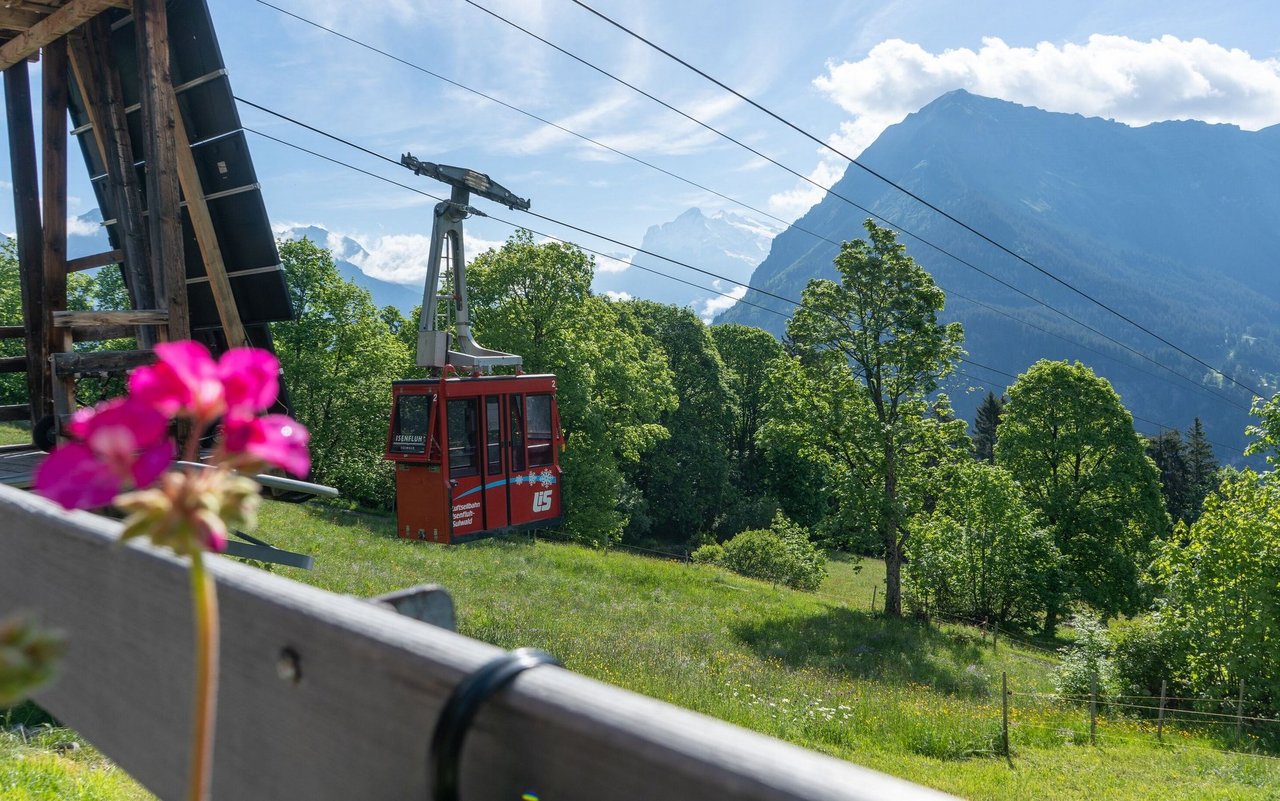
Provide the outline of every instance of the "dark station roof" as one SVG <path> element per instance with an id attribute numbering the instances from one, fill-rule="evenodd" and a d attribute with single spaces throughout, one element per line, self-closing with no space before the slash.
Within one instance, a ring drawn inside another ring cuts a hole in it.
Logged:
<path id="1" fill-rule="evenodd" d="M 253 344 L 271 347 L 266 323 L 293 318 L 279 254 L 214 29 L 205 0 L 169 0 L 167 11 L 171 76 L 215 230 L 239 313 Z M 139 83 L 132 17 L 122 9 L 113 11 L 112 55 L 119 67 L 138 177 L 146 207 Z M 219 349 L 225 346 L 220 320 L 185 203 L 183 208 L 184 248 L 192 335 Z M 122 246 L 111 195 L 105 189 L 106 171 L 93 138 L 87 112 L 73 78 L 69 105 L 74 132 L 78 137 L 113 248 Z"/>

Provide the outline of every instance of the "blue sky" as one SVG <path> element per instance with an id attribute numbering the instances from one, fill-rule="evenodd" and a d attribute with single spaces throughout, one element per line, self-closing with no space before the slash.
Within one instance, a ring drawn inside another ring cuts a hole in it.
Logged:
<path id="1" fill-rule="evenodd" d="M 1134 124 L 1172 118 L 1204 119 L 1255 128 L 1280 122 L 1280 12 L 1273 2 L 994 2 L 803 2 L 799 0 L 644 2 L 590 0 L 594 6 L 847 151 L 858 152 L 884 128 L 948 90 L 960 88 L 1055 110 L 1109 117 Z M 534 210 L 637 245 L 647 226 L 668 221 L 690 207 L 739 210 L 723 200 L 585 143 L 284 15 L 253 0 L 209 0 L 236 93 L 392 157 L 409 150 L 421 159 L 477 168 L 533 202 Z M 283 7 L 790 221 L 815 201 L 814 189 L 459 0 L 271 0 Z M 432 201 L 249 134 L 269 212 L 277 224 L 316 224 L 355 238 L 372 253 L 362 268 L 378 277 L 412 283 L 422 275 Z M 826 184 L 840 177 L 844 163 L 565 0 L 475 0 Z M 240 109 L 246 125 L 430 192 L 440 186 L 246 107 Z M 505 239 L 510 228 L 479 218 L 468 223 L 472 249 Z M 531 220 L 543 230 L 625 257 L 627 249 Z M 72 182 L 73 212 L 93 205 L 82 174 L 76 170 Z M 0 192 L 0 227 L 12 231 L 12 202 Z M 521 215 L 494 207 L 494 212 L 519 221 Z"/>

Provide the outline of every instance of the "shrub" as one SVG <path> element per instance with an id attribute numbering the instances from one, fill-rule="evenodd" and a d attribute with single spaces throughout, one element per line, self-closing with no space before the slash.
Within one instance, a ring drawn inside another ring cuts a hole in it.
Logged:
<path id="1" fill-rule="evenodd" d="M 1174 678 L 1176 654 L 1174 641 L 1167 630 L 1161 628 L 1151 615 L 1114 621 L 1108 633 L 1111 644 L 1115 681 L 1122 692 L 1128 695 L 1143 695 L 1158 697 L 1162 681 Z"/>
<path id="2" fill-rule="evenodd" d="M 810 542 L 808 530 L 788 520 L 782 513 L 778 511 L 770 528 L 743 531 L 719 547 L 722 552 L 713 562 L 743 575 L 786 585 L 796 589 L 811 591 L 816 590 L 825 576 L 825 555 Z M 694 553 L 694 558 L 699 561 L 710 561 L 715 552 L 710 549 L 714 546 L 705 546 Z"/>
<path id="3" fill-rule="evenodd" d="M 1093 612 L 1081 611 L 1072 616 L 1070 624 L 1076 632 L 1075 644 L 1062 648 L 1063 659 L 1055 674 L 1055 682 L 1059 696 L 1066 698 L 1082 698 L 1090 695 L 1095 675 L 1097 691 L 1100 698 L 1111 695 L 1115 680 L 1114 666 L 1111 657 L 1111 649 L 1106 629 Z"/>
<path id="4" fill-rule="evenodd" d="M 691 558 L 693 562 L 703 564 L 719 564 L 723 561 L 725 553 L 724 547 L 719 544 L 713 543 L 700 546 L 691 553 Z"/>

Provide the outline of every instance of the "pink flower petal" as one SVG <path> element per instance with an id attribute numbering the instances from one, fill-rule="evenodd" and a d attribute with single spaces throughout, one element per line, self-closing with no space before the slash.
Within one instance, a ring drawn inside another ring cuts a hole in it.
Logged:
<path id="1" fill-rule="evenodd" d="M 69 509 L 86 509 L 104 506 L 112 500 L 121 486 L 121 479 L 104 464 L 95 458 L 90 448 L 82 443 L 68 443 L 58 448 L 47 456 L 37 470 L 35 477 L 35 491 Z"/>
<path id="2" fill-rule="evenodd" d="M 307 429 L 286 415 L 268 415 L 248 421 L 232 421 L 226 426 L 224 443 L 228 451 L 234 453 L 245 453 L 269 464 L 280 467 L 297 476 L 304 477 L 309 472 L 310 462 L 307 446 L 309 435 Z"/>
<path id="3" fill-rule="evenodd" d="M 130 375 L 129 388 L 131 396 L 169 417 L 182 413 L 200 420 L 211 420 L 221 414 L 225 407 L 222 385 L 216 364 L 205 347 L 194 340 L 159 344 L 155 348 L 158 360 L 154 365 L 139 368 Z"/>
<path id="4" fill-rule="evenodd" d="M 206 550 L 219 553 L 226 550 L 228 537 L 225 523 L 218 515 L 211 512 L 201 512 L 196 514 L 194 521 L 197 536 Z"/>
<path id="5" fill-rule="evenodd" d="M 218 363 L 218 371 L 223 384 L 226 401 L 226 415 L 231 418 L 248 418 L 259 412 L 267 410 L 275 401 L 279 390 L 279 363 L 275 356 L 266 350 L 245 347 L 232 349 L 223 354 Z"/>
<path id="6" fill-rule="evenodd" d="M 130 472 L 130 477 L 135 488 L 144 488 L 153 482 L 168 469 L 176 454 L 176 445 L 170 440 L 165 439 L 158 442 L 142 451 L 131 465 Z"/>

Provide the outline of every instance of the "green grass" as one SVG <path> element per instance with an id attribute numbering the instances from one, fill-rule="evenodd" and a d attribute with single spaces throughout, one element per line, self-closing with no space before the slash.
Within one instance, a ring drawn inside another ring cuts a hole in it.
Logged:
<path id="1" fill-rule="evenodd" d="M 154 798 L 104 757 L 72 732 L 64 729 L 41 728 L 35 735 L 24 738 L 14 733 L 0 731 L 0 797 L 8 801 L 148 801 Z"/>
<path id="2" fill-rule="evenodd" d="M 31 439 L 30 426 L 25 424 L 3 423 L 0 426 L 0 445 L 21 444 L 31 444 Z"/>
<path id="3" fill-rule="evenodd" d="M 577 672 L 933 787 L 976 799 L 1060 798 L 1065 799 L 1280 799 L 1280 761 L 1213 752 L 1226 744 L 1203 734 L 1175 733 L 1160 747 L 1144 722 L 1116 717 L 1101 718 L 1099 746 L 1089 746 L 1087 710 L 1032 697 L 1016 697 L 1012 713 L 1014 753 L 1011 762 L 999 756 L 1000 674 L 1007 671 L 1013 691 L 1042 694 L 1052 692 L 1051 661 L 1043 652 L 1002 644 L 996 652 L 975 628 L 890 620 L 867 613 L 874 586 L 883 597 L 883 564 L 838 556 L 829 563 L 830 575 L 817 593 L 794 592 L 708 567 L 521 538 L 484 541 L 457 548 L 397 540 L 392 518 L 319 506 L 267 503 L 258 534 L 279 547 L 315 555 L 315 571 L 276 567 L 274 572 L 341 593 L 366 597 L 424 582 L 442 583 L 454 597 L 462 633 L 506 647 L 535 646 L 551 651 Z M 131 797 L 103 795 L 109 801 Z"/>

